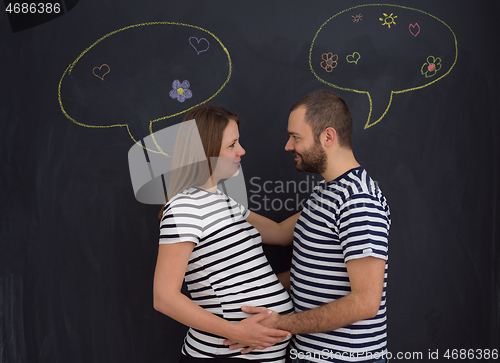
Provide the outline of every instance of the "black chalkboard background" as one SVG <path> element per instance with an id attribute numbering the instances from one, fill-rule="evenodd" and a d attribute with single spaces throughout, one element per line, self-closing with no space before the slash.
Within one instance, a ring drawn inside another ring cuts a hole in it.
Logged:
<path id="1" fill-rule="evenodd" d="M 127 154 L 133 143 L 126 127 L 90 128 L 75 124 L 64 115 L 58 101 L 58 85 L 66 69 L 86 49 L 107 34 L 134 24 L 161 22 L 189 24 L 210 31 L 226 47 L 231 59 L 232 76 L 212 101 L 242 116 L 241 141 L 247 152 L 242 163 L 252 210 L 280 221 L 293 213 L 320 177 L 296 172 L 291 155 L 285 151 L 287 119 L 291 103 L 311 91 L 331 87 L 317 79 L 309 68 L 309 50 L 316 32 L 328 19 L 348 8 L 369 3 L 343 0 L 288 1 L 190 0 L 173 2 L 81 0 L 67 5 L 67 13 L 36 26 L 16 31 L 3 7 L 0 14 L 0 243 L 0 362 L 177 362 L 185 328 L 152 308 L 152 282 L 157 249 L 159 206 L 141 204 L 135 200 L 129 173 Z M 450 74 L 427 87 L 394 95 L 391 106 L 381 121 L 365 130 L 370 108 L 367 95 L 336 89 L 350 105 L 354 120 L 354 151 L 358 160 L 378 182 L 389 201 L 392 213 L 388 291 L 388 339 L 390 352 L 422 352 L 423 362 L 437 349 L 442 362 L 447 349 L 499 349 L 499 125 L 499 4 L 491 1 L 401 1 L 392 3 L 421 10 L 445 22 L 454 31 L 458 46 L 458 59 Z M 100 103 L 100 110 L 88 112 L 87 126 L 101 110 L 110 119 L 108 125 L 129 123 L 132 135 L 145 135 L 148 121 L 172 111 L 163 102 L 173 80 L 159 71 L 141 78 L 136 71 L 123 83 L 133 94 L 116 87 L 116 99 Z M 421 78 L 420 66 L 412 76 L 402 67 L 411 61 L 404 46 L 392 43 L 370 50 L 381 59 L 368 80 L 387 90 L 391 77 L 411 81 Z M 144 40 L 145 51 L 130 50 L 124 57 L 126 67 L 146 67 L 148 50 L 175 58 L 177 48 L 150 32 Z M 228 60 L 223 58 L 204 73 L 175 70 L 180 80 L 189 79 L 194 93 L 197 77 L 207 83 L 199 87 L 218 89 L 227 77 Z M 290 248 L 265 248 L 276 271 L 288 268 Z M 427 35 L 421 54 L 425 62 L 428 46 L 438 49 L 446 34 Z M 303 182 L 301 192 L 279 190 L 279 184 L 288 181 Z M 155 130 L 180 122 L 183 114 L 154 123 Z M 375 101 L 389 98 L 377 92 L 372 113 L 382 113 Z M 85 113 L 86 97 L 70 110 Z M 111 87 L 114 65 L 101 82 Z M 130 99 L 145 94 L 140 110 Z M 450 53 L 443 52 L 443 70 L 450 65 Z M 89 95 L 93 88 L 82 81 L 78 87 Z M 409 26 L 396 18 L 391 30 Z M 352 14 L 374 13 L 366 8 L 356 8 Z M 349 38 L 348 28 L 338 38 Z M 290 198 L 287 209 L 279 205 Z M 146 79 L 152 84 L 131 82 Z M 77 88 L 71 96 L 78 100 Z"/>

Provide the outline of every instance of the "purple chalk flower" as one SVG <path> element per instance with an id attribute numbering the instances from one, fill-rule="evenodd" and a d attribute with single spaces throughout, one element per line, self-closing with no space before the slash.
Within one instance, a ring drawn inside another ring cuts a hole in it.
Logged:
<path id="1" fill-rule="evenodd" d="M 187 99 L 192 97 L 192 93 L 190 89 L 189 91 L 190 83 L 186 80 L 185 79 L 182 83 L 178 80 L 174 80 L 172 84 L 172 89 L 169 94 L 171 98 L 176 99 L 180 102 L 184 102 Z"/>

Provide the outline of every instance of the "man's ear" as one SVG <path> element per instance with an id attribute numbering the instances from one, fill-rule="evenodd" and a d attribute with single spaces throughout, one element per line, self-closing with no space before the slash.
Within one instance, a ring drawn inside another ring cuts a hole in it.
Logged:
<path id="1" fill-rule="evenodd" d="M 327 127 L 323 132 L 324 136 L 323 135 L 324 145 L 326 147 L 332 146 L 336 141 L 337 139 L 337 134 L 335 129 L 331 127 Z"/>

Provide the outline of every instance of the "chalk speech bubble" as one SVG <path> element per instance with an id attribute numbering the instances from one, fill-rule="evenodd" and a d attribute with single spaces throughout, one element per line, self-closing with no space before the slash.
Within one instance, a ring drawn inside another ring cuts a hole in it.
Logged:
<path id="1" fill-rule="evenodd" d="M 383 4 L 367 4 L 349 8 L 336 14 L 323 23 L 315 35 L 310 50 L 309 57 L 310 69 L 317 79 L 330 86 L 341 90 L 366 94 L 369 100 L 369 114 L 365 125 L 365 129 L 374 125 L 382 120 L 390 108 L 394 94 L 417 90 L 433 84 L 450 73 L 457 60 L 458 48 L 456 36 L 448 25 L 433 15 L 417 9 L 397 5 Z"/>
<path id="2" fill-rule="evenodd" d="M 168 22 L 152 22 L 133 25 L 111 32 L 100 38 L 82 52 L 65 70 L 60 80 L 58 88 L 58 99 L 62 113 L 70 120 L 80 126 L 95 128 L 126 127 L 131 138 L 136 142 L 153 133 L 153 123 L 174 117 L 212 99 L 225 87 L 231 77 L 232 65 L 228 50 L 214 34 L 198 26 Z M 164 153 L 157 144 L 154 152 Z"/>

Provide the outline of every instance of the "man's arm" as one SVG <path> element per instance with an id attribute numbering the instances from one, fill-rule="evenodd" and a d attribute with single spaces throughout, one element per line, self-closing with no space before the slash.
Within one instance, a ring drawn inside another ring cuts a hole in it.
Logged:
<path id="1" fill-rule="evenodd" d="M 259 322 L 265 326 L 288 331 L 294 334 L 302 334 L 332 331 L 359 321 L 371 318 L 377 315 L 382 297 L 385 271 L 385 260 L 373 257 L 366 257 L 350 260 L 346 264 L 351 286 L 351 292 L 346 296 L 317 308 L 289 315 L 280 315 L 274 312 L 270 317 Z M 253 314 L 261 313 L 264 308 L 242 307 L 243 311 Z M 249 347 L 241 352 L 247 353 L 252 351 L 254 347 Z M 233 344 L 230 349 L 242 348 L 237 344 Z M 233 341 L 226 341 L 225 345 L 229 345 Z"/>
<path id="2" fill-rule="evenodd" d="M 364 258 L 351 260 L 346 263 L 348 273 L 351 285 L 351 293 L 337 300 L 314 309 L 290 315 L 275 316 L 277 327 L 281 329 L 289 331 L 293 334 L 302 334 L 332 331 L 349 325 L 358 321 L 368 319 L 376 316 L 379 309 L 383 291 L 385 268 L 385 260 L 373 257 L 366 257 Z"/>
<path id="3" fill-rule="evenodd" d="M 263 243 L 267 244 L 287 246 L 293 242 L 293 232 L 300 213 L 299 212 L 279 223 L 275 222 L 270 219 L 253 212 L 250 212 L 249 216 L 245 220 L 253 225 L 259 232 L 261 234 Z"/>

